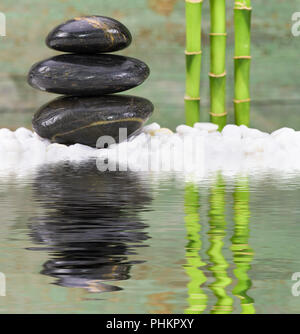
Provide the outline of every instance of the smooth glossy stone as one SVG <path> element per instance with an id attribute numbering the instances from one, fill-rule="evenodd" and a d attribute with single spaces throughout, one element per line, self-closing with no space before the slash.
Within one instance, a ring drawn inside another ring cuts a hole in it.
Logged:
<path id="1" fill-rule="evenodd" d="M 149 75 L 150 71 L 147 65 L 138 59 L 123 56 L 104 54 L 106 55 L 85 55 L 65 54 L 50 58 L 34 64 L 30 70 L 28 77 L 28 83 L 33 87 L 40 90 L 60 94 L 82 96 L 96 96 L 125 91 L 135 87 L 143 83 Z"/>
<path id="2" fill-rule="evenodd" d="M 132 38 L 130 31 L 121 23 L 114 19 L 102 16 L 87 16 L 83 17 L 77 17 L 62 24 L 53 29 L 46 38 L 46 42 L 47 46 L 58 51 L 80 53 L 91 53 L 93 54 L 98 53 L 119 51 L 127 47 L 131 44 Z"/>
<path id="3" fill-rule="evenodd" d="M 52 101 L 44 106 L 34 115 L 33 122 L 33 127 L 39 136 L 43 137 L 62 144 L 71 144 L 78 143 L 95 147 L 99 138 L 103 136 L 111 136 L 116 142 L 120 142 L 119 133 L 119 128 L 126 128 L 128 138 L 136 133 L 148 119 L 152 113 L 154 108 L 151 102 L 143 98 L 125 95 L 109 95 L 100 97 L 61 97 Z"/>

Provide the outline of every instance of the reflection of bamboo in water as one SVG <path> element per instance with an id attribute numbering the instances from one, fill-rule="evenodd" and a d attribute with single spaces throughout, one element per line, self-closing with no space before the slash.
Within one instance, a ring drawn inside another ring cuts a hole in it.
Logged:
<path id="1" fill-rule="evenodd" d="M 189 306 L 185 311 L 186 314 L 200 314 L 205 310 L 207 303 L 207 297 L 202 290 L 201 285 L 207 280 L 200 267 L 206 264 L 201 261 L 199 253 L 202 244 L 199 232 L 201 231 L 201 226 L 199 222 L 199 196 L 198 189 L 192 184 L 188 184 L 185 189 L 185 221 L 187 232 L 188 243 L 186 247 L 186 259 L 187 263 L 185 267 L 186 272 L 190 278 L 190 281 L 188 285 L 188 292 L 189 296 L 188 298 Z"/>
<path id="2" fill-rule="evenodd" d="M 210 202 L 211 207 L 209 212 L 210 222 L 209 220 L 210 228 L 208 235 L 209 235 L 210 247 L 207 252 L 213 265 L 208 269 L 212 271 L 215 278 L 215 280 L 210 286 L 212 290 L 217 298 L 217 302 L 211 313 L 230 313 L 233 309 L 233 299 L 226 293 L 226 288 L 231 282 L 231 280 L 227 273 L 228 264 L 222 253 L 223 241 L 226 234 L 225 207 L 225 186 L 222 177 L 218 176 L 217 182 L 211 191 Z"/>
<path id="3" fill-rule="evenodd" d="M 234 199 L 235 225 L 234 234 L 232 238 L 232 242 L 233 260 L 236 266 L 234 273 L 238 280 L 237 284 L 233 290 L 233 294 L 241 299 L 242 313 L 250 314 L 255 313 L 254 300 L 246 294 L 251 286 L 251 281 L 247 273 L 251 266 L 251 262 L 253 258 L 253 252 L 248 244 L 249 234 L 249 220 L 250 216 L 249 205 L 249 194 L 248 179 L 241 179 L 237 182 L 234 194 Z"/>

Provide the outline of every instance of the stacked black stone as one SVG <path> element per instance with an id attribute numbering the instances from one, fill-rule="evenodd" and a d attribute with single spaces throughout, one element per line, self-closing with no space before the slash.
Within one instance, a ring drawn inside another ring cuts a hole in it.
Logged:
<path id="1" fill-rule="evenodd" d="M 153 106 L 151 102 L 143 98 L 125 95 L 106 95 L 125 91 L 138 86 L 144 82 L 149 75 L 150 71 L 147 65 L 138 59 L 105 53 L 118 51 L 130 46 L 132 39 L 129 30 L 121 23 L 111 18 L 100 16 L 87 16 L 73 19 L 56 27 L 48 36 L 45 43 L 54 50 L 70 53 L 56 56 L 34 64 L 30 70 L 28 77 L 28 83 L 34 88 L 52 93 L 68 95 L 56 99 L 41 107 L 33 117 L 33 128 L 41 137 L 46 138 L 58 143 L 69 144 L 79 143 L 95 147 L 98 139 L 103 136 L 112 136 L 116 142 L 120 142 L 119 133 L 119 128 L 126 128 L 128 137 L 138 132 L 153 112 Z"/>

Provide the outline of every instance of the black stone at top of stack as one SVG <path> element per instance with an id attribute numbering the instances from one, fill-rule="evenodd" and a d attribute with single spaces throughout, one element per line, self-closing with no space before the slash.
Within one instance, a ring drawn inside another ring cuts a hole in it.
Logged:
<path id="1" fill-rule="evenodd" d="M 118 127 L 127 128 L 129 136 L 137 132 L 150 116 L 153 111 L 153 105 L 149 100 L 133 97 L 127 97 L 121 98 L 105 95 L 125 91 L 143 83 L 149 75 L 150 71 L 147 65 L 138 59 L 123 56 L 107 54 L 99 54 L 122 50 L 131 44 L 132 38 L 128 29 L 118 21 L 104 16 L 86 16 L 70 20 L 52 30 L 47 37 L 46 44 L 52 49 L 70 53 L 53 57 L 34 64 L 29 72 L 28 83 L 33 87 L 40 90 L 58 94 L 70 95 L 74 97 L 70 100 L 61 99 L 65 109 L 57 108 L 57 103 L 50 103 L 40 109 L 33 118 L 34 130 L 42 137 L 67 144 L 80 143 L 95 146 L 97 136 L 112 136 L 119 143 Z M 84 97 L 96 99 L 80 100 Z M 118 109 L 114 104 L 117 100 Z M 72 112 L 73 106 L 76 112 Z"/>
<path id="2" fill-rule="evenodd" d="M 64 52 L 92 54 L 119 51 L 129 46 L 132 41 L 132 37 L 130 31 L 121 23 L 114 19 L 102 16 L 86 16 L 72 19 L 54 28 L 49 34 L 46 39 L 46 44 L 52 49 Z"/>

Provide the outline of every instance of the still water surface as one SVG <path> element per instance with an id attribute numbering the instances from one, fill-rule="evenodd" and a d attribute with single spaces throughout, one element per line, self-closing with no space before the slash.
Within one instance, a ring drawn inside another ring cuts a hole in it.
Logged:
<path id="1" fill-rule="evenodd" d="M 77 166 L 65 164 L 44 167 L 30 176 L 19 178 L 7 176 L 0 178 L 1 213 L 0 222 L 0 271 L 6 275 L 7 292 L 5 297 L 0 297 L 0 313 L 227 313 L 300 313 L 300 297 L 294 297 L 291 292 L 293 282 L 290 278 L 294 272 L 300 272 L 300 226 L 299 215 L 300 175 L 271 174 L 228 177 L 221 174 L 209 176 L 197 183 L 185 180 L 179 175 L 140 174 L 131 172 L 99 173 L 94 161 Z"/>

